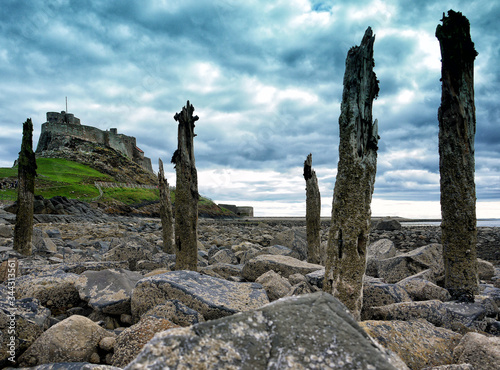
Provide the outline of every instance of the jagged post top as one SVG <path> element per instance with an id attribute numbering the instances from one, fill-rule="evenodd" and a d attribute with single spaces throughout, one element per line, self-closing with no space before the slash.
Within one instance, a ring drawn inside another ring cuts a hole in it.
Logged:
<path id="1" fill-rule="evenodd" d="M 186 106 L 182 108 L 181 112 L 180 113 L 176 113 L 174 116 L 175 121 L 181 122 L 181 121 L 185 122 L 189 122 L 193 125 L 192 127 L 194 128 L 194 122 L 198 120 L 200 118 L 197 116 L 193 116 L 194 108 L 192 104 L 191 105 L 188 99 Z"/>
<path id="2" fill-rule="evenodd" d="M 304 178 L 306 181 L 312 178 L 312 154 L 310 153 L 307 157 L 307 158 L 304 162 L 304 167 L 303 174 Z"/>

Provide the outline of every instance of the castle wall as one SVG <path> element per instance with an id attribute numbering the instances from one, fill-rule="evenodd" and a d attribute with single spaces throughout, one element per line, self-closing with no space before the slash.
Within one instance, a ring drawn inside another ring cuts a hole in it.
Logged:
<path id="1" fill-rule="evenodd" d="M 143 152 L 136 147 L 136 138 L 122 134 L 118 134 L 114 128 L 109 131 L 104 131 L 94 127 L 90 126 L 81 125 L 79 119 L 72 114 L 63 112 L 59 113 L 55 112 L 47 112 L 47 122 L 43 124 L 39 141 L 37 152 L 44 151 L 53 138 L 57 136 L 65 136 L 74 137 L 110 147 L 120 152 L 135 162 L 151 172 L 153 172 L 151 161 L 149 158 L 145 157 Z"/>

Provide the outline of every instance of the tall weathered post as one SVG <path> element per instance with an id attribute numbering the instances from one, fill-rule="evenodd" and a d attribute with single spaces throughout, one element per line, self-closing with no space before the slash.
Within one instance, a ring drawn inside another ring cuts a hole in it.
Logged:
<path id="1" fill-rule="evenodd" d="M 18 161 L 18 196 L 17 203 L 16 222 L 14 230 L 14 249 L 21 254 L 28 256 L 32 254 L 33 215 L 36 170 L 37 168 L 35 154 L 32 149 L 33 125 L 31 119 L 28 119 L 23 125 L 23 134 L 21 148 Z"/>
<path id="2" fill-rule="evenodd" d="M 158 176 L 160 204 L 160 217 L 162 225 L 163 249 L 164 252 L 170 254 L 174 254 L 175 250 L 173 242 L 173 220 L 170 190 L 168 182 L 164 176 L 164 170 L 163 163 L 161 159 L 159 159 L 159 171 Z"/>
<path id="3" fill-rule="evenodd" d="M 199 116 L 193 116 L 194 108 L 187 100 L 186 106 L 182 108 L 181 112 L 175 114 L 174 119 L 179 122 L 178 127 L 178 148 L 173 154 L 171 162 L 175 164 L 176 174 L 175 207 L 174 205 L 175 219 L 175 244 L 176 262 L 175 269 L 180 270 L 197 270 L 197 238 L 198 206 L 199 192 L 198 194 L 197 172 L 195 164 L 194 147 L 193 141 L 194 137 L 194 122 L 198 120 Z"/>
<path id="4" fill-rule="evenodd" d="M 341 300 L 351 312 L 355 318 L 359 319 L 362 305 L 363 278 L 366 267 L 366 252 L 371 222 L 371 200 L 374 188 L 378 142 L 378 121 L 372 122 L 372 104 L 379 92 L 378 81 L 374 72 L 373 46 L 375 38 L 370 26 L 366 31 L 360 45 L 351 48 L 347 54 L 343 93 L 339 120 L 340 134 L 338 171 L 334 190 L 331 227 L 329 233 L 324 289 Z"/>
<path id="5" fill-rule="evenodd" d="M 307 245 L 307 261 L 315 264 L 319 264 L 321 259 L 320 252 L 320 247 L 321 241 L 320 237 L 321 225 L 321 199 L 316 174 L 312 166 L 312 154 L 309 154 L 304 163 L 303 175 L 306 182 L 306 223 Z"/>
<path id="6" fill-rule="evenodd" d="M 478 285 L 476 251 L 477 232 L 476 225 L 476 200 L 474 176 L 475 169 L 474 150 L 474 142 L 476 127 L 474 97 L 474 61 L 477 54 L 470 36 L 470 24 L 466 17 L 450 9 L 447 17 L 443 14 L 442 25 L 437 25 L 436 36 L 440 43 L 442 59 L 442 92 L 441 105 L 438 111 L 439 133 L 440 174 L 443 254 L 445 269 L 445 286 L 454 299 L 473 302 L 474 294 L 478 292 Z"/>

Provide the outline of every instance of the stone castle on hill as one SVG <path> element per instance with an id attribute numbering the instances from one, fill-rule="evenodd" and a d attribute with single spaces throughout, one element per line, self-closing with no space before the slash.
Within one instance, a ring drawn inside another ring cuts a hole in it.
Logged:
<path id="1" fill-rule="evenodd" d="M 81 125 L 80 120 L 72 114 L 62 111 L 61 113 L 55 112 L 46 112 L 47 122 L 42 124 L 41 132 L 36 152 L 39 153 L 46 150 L 56 149 L 55 147 L 59 146 L 69 139 L 76 138 L 103 145 L 114 149 L 121 153 L 148 171 L 153 172 L 152 166 L 150 158 L 144 156 L 144 152 L 137 146 L 135 137 L 119 134 L 116 128 L 104 131 L 100 129 L 90 126 Z"/>

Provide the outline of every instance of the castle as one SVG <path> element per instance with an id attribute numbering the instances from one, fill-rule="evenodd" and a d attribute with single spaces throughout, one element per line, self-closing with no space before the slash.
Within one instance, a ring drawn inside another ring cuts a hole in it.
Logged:
<path id="1" fill-rule="evenodd" d="M 77 138 L 110 147 L 123 154 L 136 163 L 148 171 L 153 172 L 152 166 L 150 158 L 144 156 L 144 152 L 136 146 L 136 138 L 118 133 L 116 128 L 104 131 L 94 127 L 90 126 L 81 125 L 80 120 L 72 114 L 62 111 L 61 113 L 55 112 L 46 112 L 47 122 L 42 124 L 41 132 L 36 152 L 40 153 L 45 150 L 54 149 L 54 143 L 56 138 Z"/>

